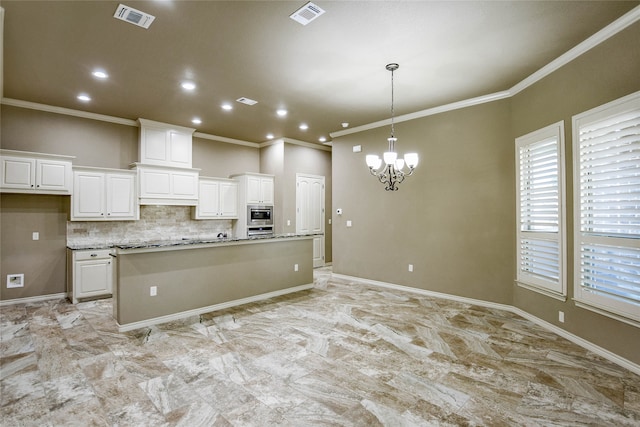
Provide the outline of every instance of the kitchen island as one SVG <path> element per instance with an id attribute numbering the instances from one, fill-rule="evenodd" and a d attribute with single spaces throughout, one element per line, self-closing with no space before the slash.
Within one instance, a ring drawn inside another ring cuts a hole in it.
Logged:
<path id="1" fill-rule="evenodd" d="M 126 331 L 174 320 L 307 289 L 313 286 L 312 235 L 287 235 L 268 238 L 240 239 L 185 240 L 115 245 L 116 264 L 113 296 L 114 316 L 119 325 L 119 331 Z"/>

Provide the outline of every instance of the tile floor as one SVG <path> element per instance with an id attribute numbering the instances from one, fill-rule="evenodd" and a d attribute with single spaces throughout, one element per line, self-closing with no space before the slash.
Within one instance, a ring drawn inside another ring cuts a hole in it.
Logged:
<path id="1" fill-rule="evenodd" d="M 467 304 L 383 289 L 332 278 L 329 270 L 317 270 L 315 289 L 254 304 L 121 334 L 111 316 L 111 300 L 100 300 L 72 305 L 62 300 L 2 307 L 0 329 L 1 426 L 7 426 L 321 426 L 462 426 L 467 425 L 516 426 L 636 426 L 640 425 L 640 377 L 514 314 Z"/>

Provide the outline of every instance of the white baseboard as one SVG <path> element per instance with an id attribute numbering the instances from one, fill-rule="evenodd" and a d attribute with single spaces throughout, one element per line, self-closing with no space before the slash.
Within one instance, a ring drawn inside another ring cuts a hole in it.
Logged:
<path id="1" fill-rule="evenodd" d="M 51 294 L 38 296 L 19 298 L 0 301 L 0 307 L 5 306 L 17 304 L 23 304 L 39 302 L 48 300 L 57 299 L 62 299 L 67 297 L 67 293 L 59 293 L 55 294 Z"/>
<path id="2" fill-rule="evenodd" d="M 118 324 L 118 328 L 119 332 L 124 332 L 178 320 L 193 316 L 199 315 L 205 313 L 229 308 L 241 305 L 268 299 L 275 297 L 305 290 L 312 289 L 315 285 L 313 283 L 302 285 L 285 289 L 262 294 L 245 298 L 199 308 L 163 316 L 153 318 L 141 321 L 129 323 L 122 325 Z"/>
<path id="3" fill-rule="evenodd" d="M 400 285 L 345 275 L 332 273 L 332 277 L 376 286 L 428 296 L 452 300 L 464 303 L 473 304 L 489 308 L 501 309 L 518 315 L 600 356 L 640 376 L 640 365 L 637 364 L 591 342 L 586 340 L 563 329 L 514 306 L 469 298 Z"/>

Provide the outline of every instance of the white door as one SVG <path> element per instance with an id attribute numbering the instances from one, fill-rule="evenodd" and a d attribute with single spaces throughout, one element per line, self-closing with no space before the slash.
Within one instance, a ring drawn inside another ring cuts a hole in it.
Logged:
<path id="1" fill-rule="evenodd" d="M 125 218 L 136 219 L 136 212 L 135 205 L 136 201 L 135 192 L 135 176 L 127 174 L 106 174 L 107 197 L 106 204 L 108 217 L 117 218 Z"/>
<path id="2" fill-rule="evenodd" d="M 199 196 L 197 208 L 199 217 L 204 218 L 213 218 L 219 215 L 220 210 L 219 201 L 220 183 L 219 181 L 201 180 L 199 184 Z"/>
<path id="3" fill-rule="evenodd" d="M 235 182 L 220 182 L 220 200 L 219 211 L 221 216 L 229 218 L 238 218 L 238 207 L 237 196 L 238 184 Z"/>
<path id="4" fill-rule="evenodd" d="M 72 218 L 104 218 L 105 207 L 104 205 L 105 199 L 104 195 L 105 183 L 105 174 L 100 172 L 92 172 L 76 171 L 74 174 L 74 191 L 72 197 Z"/>
<path id="5" fill-rule="evenodd" d="M 296 230 L 297 234 L 318 234 L 314 238 L 313 247 L 314 251 L 313 258 L 313 263 L 314 267 L 324 266 L 324 231 L 325 209 L 325 177 L 305 174 L 296 174 Z"/>
<path id="6" fill-rule="evenodd" d="M 71 178 L 71 165 L 67 162 L 51 160 L 36 160 L 36 166 L 37 170 L 36 175 L 36 188 L 40 190 L 68 192 L 71 186 L 69 182 Z"/>
<path id="7" fill-rule="evenodd" d="M 77 283 L 79 287 L 78 298 L 98 295 L 107 294 L 112 292 L 112 269 L 110 260 L 93 260 L 91 261 L 77 261 L 75 267 L 75 272 Z"/>
<path id="8" fill-rule="evenodd" d="M 4 188 L 29 189 L 30 190 L 34 188 L 35 182 L 35 160 L 31 159 L 16 157 L 2 157 L 2 177 L 1 186 Z"/>
<path id="9" fill-rule="evenodd" d="M 260 185 L 261 189 L 261 204 L 270 205 L 274 205 L 274 182 L 273 178 L 270 177 L 266 178 L 261 178 L 261 183 Z"/>

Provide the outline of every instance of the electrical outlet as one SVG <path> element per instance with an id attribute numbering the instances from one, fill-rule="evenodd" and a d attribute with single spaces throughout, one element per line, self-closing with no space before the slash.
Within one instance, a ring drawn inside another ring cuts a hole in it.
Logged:
<path id="1" fill-rule="evenodd" d="M 150 289 L 150 296 L 157 296 L 157 286 L 151 286 Z"/>
<path id="2" fill-rule="evenodd" d="M 298 264 L 294 264 L 294 270 L 295 272 L 299 271 L 299 267 Z"/>
<path id="3" fill-rule="evenodd" d="M 413 272 L 413 264 L 409 264 L 408 266 L 408 270 L 409 272 Z"/>
<path id="4" fill-rule="evenodd" d="M 288 219 L 287 222 L 287 226 L 291 226 L 291 220 Z"/>
<path id="5" fill-rule="evenodd" d="M 565 319 L 564 312 L 562 311 L 557 312 L 559 313 L 559 322 L 564 323 Z"/>

